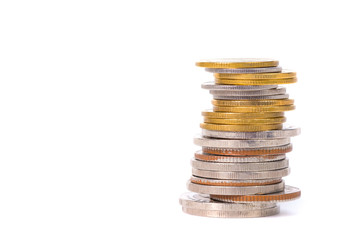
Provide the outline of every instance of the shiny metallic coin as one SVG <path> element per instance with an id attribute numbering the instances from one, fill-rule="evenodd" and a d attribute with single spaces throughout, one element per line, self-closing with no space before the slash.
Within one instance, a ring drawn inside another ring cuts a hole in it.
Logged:
<path id="1" fill-rule="evenodd" d="M 206 153 L 218 155 L 242 156 L 266 155 L 282 154 L 287 153 L 292 151 L 292 144 L 287 144 L 287 145 L 271 147 L 253 148 L 220 148 L 206 147 L 202 147 L 202 151 Z"/>
<path id="2" fill-rule="evenodd" d="M 290 168 L 286 168 L 282 169 L 268 171 L 248 172 L 242 172 L 238 171 L 228 172 L 213 171 L 203 170 L 192 168 L 192 173 L 194 176 L 206 178 L 221 179 L 236 179 L 240 180 L 244 179 L 248 180 L 253 179 L 266 179 L 281 178 L 287 176 L 290 172 Z"/>
<path id="3" fill-rule="evenodd" d="M 197 151 L 195 154 L 195 159 L 205 161 L 216 162 L 233 163 L 237 163 L 258 162 L 262 162 L 273 161 L 282 160 L 286 158 L 286 154 L 272 155 L 268 155 L 248 156 L 231 156 L 217 155 L 205 153 L 201 151 Z"/>
<path id="4" fill-rule="evenodd" d="M 224 131 L 215 131 L 204 129 L 202 129 L 202 135 L 206 137 L 216 138 L 227 139 L 266 139 L 283 138 L 287 138 L 296 136 L 300 134 L 300 128 L 290 126 L 288 127 L 284 127 L 283 129 L 279 130 L 264 131 L 256 132 L 246 132 Z"/>
<path id="5" fill-rule="evenodd" d="M 282 87 L 278 87 L 278 88 L 267 89 L 259 90 L 250 90 L 246 91 L 234 90 L 210 90 L 209 93 L 215 96 L 263 96 L 274 95 L 285 94 L 286 92 L 286 88 Z"/>
<path id="6" fill-rule="evenodd" d="M 263 194 L 272 193 L 276 192 L 283 191 L 285 185 L 283 181 L 279 183 L 269 185 L 251 186 L 238 187 L 230 186 L 213 186 L 197 184 L 193 183 L 190 181 L 188 181 L 187 186 L 188 190 L 194 192 L 207 194 L 224 195 L 244 195 Z"/>
<path id="7" fill-rule="evenodd" d="M 275 73 L 265 73 L 245 74 L 234 74 L 218 73 L 214 73 L 214 77 L 218 79 L 260 79 L 264 80 L 269 79 L 275 79 L 292 78 L 296 77 L 296 73 L 292 71 L 286 70 L 281 71 L 283 72 Z"/>
<path id="8" fill-rule="evenodd" d="M 277 60 L 262 58 L 223 58 L 221 59 L 213 59 L 201 60 L 197 62 L 196 61 L 196 66 L 208 68 L 255 68 L 272 67 L 277 67 L 279 62 Z"/>
<path id="9" fill-rule="evenodd" d="M 227 96 L 213 95 L 213 98 L 217 100 L 253 100 L 270 99 L 285 99 L 289 98 L 289 94 L 279 94 L 277 95 L 259 96 Z"/>
<path id="10" fill-rule="evenodd" d="M 229 139 L 223 140 L 225 139 L 219 139 L 203 137 L 198 137 L 194 138 L 194 144 L 204 147 L 225 148 L 254 148 L 267 147 L 280 146 L 290 144 L 290 138 L 264 139 L 253 139 L 235 140 Z"/>
<path id="11" fill-rule="evenodd" d="M 224 171 L 224 172 L 228 171 L 232 172 L 233 171 L 267 171 L 281 169 L 289 167 L 289 163 L 288 159 L 286 159 L 275 161 L 268 162 L 246 163 L 228 163 L 214 162 L 204 161 L 193 159 L 191 161 L 191 166 L 196 169 L 206 170 L 213 171 Z"/>
<path id="12" fill-rule="evenodd" d="M 261 90 L 270 89 L 274 89 L 278 87 L 278 85 L 262 85 L 258 86 L 252 85 L 220 85 L 216 84 L 213 82 L 207 82 L 205 83 L 200 86 L 204 89 L 211 90 L 228 90 L 247 91 Z"/>
<path id="13" fill-rule="evenodd" d="M 195 176 L 191 176 L 190 180 L 192 183 L 204 185 L 219 186 L 253 186 L 266 185 L 279 183 L 283 180 L 281 178 L 271 179 L 260 179 L 240 180 L 233 180 L 226 179 L 228 180 L 218 179 L 204 178 Z"/>
<path id="14" fill-rule="evenodd" d="M 208 72 L 215 73 L 231 73 L 235 74 L 240 73 L 274 73 L 281 72 L 282 70 L 282 68 L 278 66 L 279 67 L 275 67 L 257 68 L 234 68 L 230 69 L 222 68 L 206 68 L 204 69 Z"/>

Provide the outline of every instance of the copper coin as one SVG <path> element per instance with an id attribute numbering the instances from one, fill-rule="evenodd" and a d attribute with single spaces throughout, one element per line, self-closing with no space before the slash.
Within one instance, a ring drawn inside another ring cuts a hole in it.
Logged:
<path id="1" fill-rule="evenodd" d="M 284 154 L 292 151 L 292 144 L 286 144 L 288 145 L 274 147 L 256 148 L 238 148 L 234 149 L 228 148 L 220 148 L 202 147 L 202 151 L 205 153 L 211 154 L 231 156 L 243 156 L 264 155 L 271 155 Z"/>

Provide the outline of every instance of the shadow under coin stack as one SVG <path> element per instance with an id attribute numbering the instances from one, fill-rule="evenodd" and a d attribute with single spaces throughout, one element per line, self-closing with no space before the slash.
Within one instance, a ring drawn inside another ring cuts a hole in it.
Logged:
<path id="1" fill-rule="evenodd" d="M 282 84 L 296 83 L 296 72 L 282 70 L 277 61 L 269 59 L 217 59 L 197 62 L 196 66 L 205 67 L 208 72 L 214 73 L 215 81 L 203 84 L 202 88 L 209 90 L 213 97 L 213 110 L 203 111 L 204 123 L 201 123 L 202 135 L 194 139 L 195 144 L 201 146 L 202 150 L 195 153 L 195 158 L 191 160 L 192 170 L 192 176 L 188 183 L 187 188 L 191 191 L 182 195 L 179 200 L 184 212 L 194 215 L 212 217 L 260 217 L 273 215 L 279 213 L 279 207 L 276 203 L 300 198 L 300 189 L 286 185 L 282 178 L 290 174 L 289 162 L 285 154 L 293 150 L 289 138 L 299 134 L 301 129 L 292 127 L 282 127 L 285 121 L 284 112 L 295 109 L 294 100 L 289 99 L 285 88 L 277 85 Z"/>

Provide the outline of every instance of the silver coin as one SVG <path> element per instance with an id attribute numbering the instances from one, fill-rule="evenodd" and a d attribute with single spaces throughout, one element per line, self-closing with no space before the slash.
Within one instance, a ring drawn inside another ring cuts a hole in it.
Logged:
<path id="1" fill-rule="evenodd" d="M 179 202 L 182 206 L 182 207 L 196 209 L 206 210 L 227 211 L 234 211 L 251 210 L 271 208 L 276 207 L 276 203 L 239 203 L 241 204 L 233 203 L 225 203 L 210 199 L 210 196 L 207 194 L 200 194 L 192 192 L 188 192 L 181 195 Z"/>
<path id="2" fill-rule="evenodd" d="M 228 180 L 219 179 L 203 178 L 201 177 L 191 176 L 190 180 L 191 182 L 206 185 L 226 186 L 236 186 L 255 185 L 262 185 L 273 184 L 281 181 L 281 178 L 267 179 L 257 179 L 237 180 L 232 180 L 226 179 Z"/>
<path id="3" fill-rule="evenodd" d="M 214 131 L 210 130 L 202 129 L 202 135 L 206 137 L 218 138 L 227 139 L 267 139 L 282 138 L 286 138 L 293 137 L 299 135 L 301 131 L 300 128 L 295 127 L 291 126 L 287 126 L 280 130 L 263 131 L 253 132 L 243 132 L 221 131 Z"/>
<path id="4" fill-rule="evenodd" d="M 246 156 L 241 157 L 239 156 L 232 156 L 216 155 L 212 154 L 204 153 L 201 151 L 197 151 L 195 154 L 195 159 L 200 160 L 212 162 L 234 163 L 238 163 L 257 162 L 262 162 L 273 161 L 282 160 L 286 158 L 286 154 L 270 155 Z"/>
<path id="5" fill-rule="evenodd" d="M 194 139 L 194 144 L 200 146 L 204 147 L 225 148 L 254 148 L 267 147 L 280 146 L 290 144 L 290 138 L 286 138 L 266 139 L 244 139 L 240 140 L 226 139 L 227 140 L 221 139 L 202 137 L 197 137 L 195 138 Z"/>
<path id="6" fill-rule="evenodd" d="M 282 70 L 282 68 L 278 66 L 279 67 L 275 67 L 257 68 L 234 68 L 230 69 L 218 68 L 206 68 L 204 69 L 208 72 L 215 73 L 272 73 L 281 72 Z"/>
<path id="7" fill-rule="evenodd" d="M 289 94 L 279 94 L 277 95 L 259 96 L 224 96 L 214 95 L 213 98 L 217 100 L 254 100 L 271 99 L 287 99 L 289 98 Z"/>
<path id="8" fill-rule="evenodd" d="M 202 161 L 194 159 L 192 159 L 191 162 L 191 166 L 196 169 L 206 170 L 213 171 L 222 171 L 227 172 L 227 171 L 231 172 L 238 171 L 244 172 L 245 171 L 265 171 L 281 169 L 289 167 L 289 163 L 288 159 L 285 159 L 277 161 L 268 162 L 246 163 L 222 163 L 216 162 Z"/>
<path id="9" fill-rule="evenodd" d="M 204 170 L 193 168 L 192 169 L 192 175 L 199 177 L 207 178 L 220 179 L 239 179 L 237 180 L 246 179 L 266 179 L 281 178 L 287 176 L 290 172 L 290 168 L 286 168 L 268 171 L 248 171 L 244 172 L 238 171 L 214 171 Z"/>
<path id="10" fill-rule="evenodd" d="M 269 89 L 273 89 L 278 87 L 278 85 L 222 85 L 216 84 L 213 82 L 207 82 L 203 84 L 200 86 L 204 89 L 211 90 L 229 90 L 248 91 L 260 90 Z"/>
<path id="11" fill-rule="evenodd" d="M 259 90 L 251 90 L 246 91 L 232 90 L 210 90 L 209 93 L 215 96 L 263 96 L 285 94 L 286 92 L 286 88 L 282 87 L 278 87 L 278 88 L 269 89 Z"/>
<path id="12" fill-rule="evenodd" d="M 189 181 L 188 180 L 187 186 L 188 190 L 194 192 L 206 194 L 225 195 L 246 195 L 265 194 L 277 192 L 285 190 L 284 189 L 285 185 L 283 181 L 279 183 L 266 185 L 252 186 L 243 186 L 239 187 L 231 186 L 216 186 L 204 185 L 193 183 Z"/>

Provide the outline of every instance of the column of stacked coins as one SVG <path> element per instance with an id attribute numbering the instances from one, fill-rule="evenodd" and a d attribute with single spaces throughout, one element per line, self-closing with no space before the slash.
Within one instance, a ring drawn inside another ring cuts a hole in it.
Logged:
<path id="1" fill-rule="evenodd" d="M 202 112 L 205 121 L 201 123 L 202 135 L 194 139 L 195 144 L 201 146 L 202 150 L 195 153 L 195 157 L 191 160 L 192 176 L 187 185 L 189 192 L 182 195 L 179 200 L 184 212 L 194 215 L 213 217 L 259 217 L 273 215 L 279 213 L 279 207 L 277 203 L 296 199 L 300 197 L 300 189 L 286 185 L 282 178 L 289 174 L 289 162 L 285 154 L 293 150 L 289 138 L 300 134 L 300 128 L 282 126 L 285 121 L 284 112 L 295 109 L 294 100 L 290 99 L 285 88 L 277 85 L 295 83 L 297 80 L 295 72 L 283 70 L 278 65 L 278 61 L 267 59 L 217 59 L 197 62 L 197 66 L 204 67 L 215 76 L 215 82 L 203 83 L 202 88 L 209 90 L 213 97 L 213 109 Z"/>

